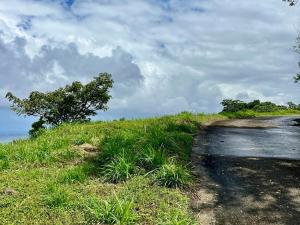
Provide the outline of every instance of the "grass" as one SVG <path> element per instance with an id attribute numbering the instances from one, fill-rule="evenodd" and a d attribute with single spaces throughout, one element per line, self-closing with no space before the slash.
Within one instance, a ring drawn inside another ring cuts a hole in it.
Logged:
<path id="1" fill-rule="evenodd" d="M 295 110 L 287 109 L 288 110 L 283 110 L 271 112 L 257 112 L 252 110 L 248 110 L 235 112 L 225 112 L 219 113 L 222 115 L 228 117 L 226 118 L 235 119 L 242 119 L 259 117 L 263 117 L 268 116 L 268 117 L 273 116 L 285 116 L 300 115 L 300 111 L 299 110 Z"/>
<path id="2" fill-rule="evenodd" d="M 202 123 L 213 120 L 227 118 L 222 115 L 211 115 L 182 113 L 177 115 L 139 120 L 127 120 L 108 122 L 92 122 L 84 124 L 65 124 L 53 129 L 45 131 L 35 139 L 15 141 L 7 144 L 0 144 L 0 224 L 135 224 L 195 224 L 188 206 L 189 202 L 185 188 L 192 181 L 188 164 L 193 138 L 197 131 L 197 127 Z M 85 143 L 96 146 L 98 150 L 97 154 L 90 154 L 77 147 Z M 15 190 L 10 194 L 5 194 L 7 189 Z"/>

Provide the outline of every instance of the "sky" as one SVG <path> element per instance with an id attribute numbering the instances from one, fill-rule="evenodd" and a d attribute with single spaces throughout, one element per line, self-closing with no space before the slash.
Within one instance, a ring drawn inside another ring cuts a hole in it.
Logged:
<path id="1" fill-rule="evenodd" d="M 300 103 L 300 85 L 293 83 L 293 76 L 299 71 L 298 64 L 300 57 L 294 50 L 297 35 L 300 30 L 300 6 L 290 7 L 280 0 L 242 0 L 238 1 L 226 0 L 70 0 L 12 0 L 0 2 L 0 134 L 9 130 L 17 133 L 27 129 L 33 118 L 18 117 L 9 110 L 9 105 L 4 96 L 9 90 L 20 97 L 26 97 L 32 90 L 51 91 L 77 80 L 86 83 L 99 73 L 104 72 L 111 73 L 115 82 L 108 111 L 99 113 L 98 119 L 133 118 L 177 113 L 181 111 L 204 112 L 217 112 L 221 110 L 220 101 L 225 98 L 236 98 L 246 101 L 257 99 L 284 104 L 291 100 Z"/>

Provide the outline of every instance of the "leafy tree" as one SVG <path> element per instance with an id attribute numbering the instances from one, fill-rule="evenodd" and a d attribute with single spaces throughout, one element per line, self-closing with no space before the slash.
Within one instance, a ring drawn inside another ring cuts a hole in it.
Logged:
<path id="1" fill-rule="evenodd" d="M 35 116 L 39 117 L 39 120 L 33 124 L 31 133 L 34 134 L 38 130 L 45 127 L 45 125 L 56 126 L 65 122 L 81 122 L 90 120 L 90 116 L 96 115 L 96 110 L 107 110 L 107 104 L 111 97 L 109 91 L 113 85 L 113 81 L 110 74 L 106 73 L 101 73 L 91 81 L 85 85 L 77 81 L 74 82 L 70 85 L 65 86 L 64 88 L 60 88 L 52 92 L 43 93 L 37 91 L 31 92 L 28 98 L 22 99 L 15 96 L 10 92 L 6 93 L 6 97 L 12 104 L 11 109 L 19 115 Z"/>
<path id="2" fill-rule="evenodd" d="M 254 111 L 261 112 L 271 112 L 279 110 L 279 107 L 275 104 L 271 102 L 262 102 L 258 105 L 256 105 L 253 109 Z"/>
<path id="3" fill-rule="evenodd" d="M 297 107 L 297 104 L 294 103 L 290 101 L 290 102 L 287 103 L 289 109 L 297 109 L 298 105 Z"/>
<path id="4" fill-rule="evenodd" d="M 248 110 L 250 110 L 258 112 L 271 112 L 283 110 L 292 109 L 300 110 L 300 105 L 297 105 L 291 102 L 288 103 L 288 107 L 283 105 L 276 105 L 275 103 L 269 102 L 262 102 L 259 100 L 255 100 L 251 102 L 247 103 L 244 102 L 239 100 L 226 99 L 221 102 L 223 106 L 223 112 L 242 112 Z"/>
<path id="5" fill-rule="evenodd" d="M 244 102 L 239 100 L 226 99 L 221 102 L 221 103 L 223 106 L 223 112 L 235 112 L 239 111 L 244 110 L 247 108 L 247 103 Z"/>
<path id="6" fill-rule="evenodd" d="M 247 103 L 247 107 L 248 109 L 252 109 L 258 105 L 260 105 L 261 101 L 260 103 L 260 100 L 254 100 L 254 101 Z"/>

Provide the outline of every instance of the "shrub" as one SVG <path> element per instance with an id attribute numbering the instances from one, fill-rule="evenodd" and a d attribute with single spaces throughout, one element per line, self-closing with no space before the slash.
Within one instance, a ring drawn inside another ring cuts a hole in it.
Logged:
<path id="1" fill-rule="evenodd" d="M 178 165 L 173 162 L 169 163 L 167 163 L 162 166 L 158 171 L 155 178 L 157 183 L 163 186 L 168 187 L 175 188 L 184 187 L 189 182 L 191 177 L 188 171 L 184 166 Z"/>

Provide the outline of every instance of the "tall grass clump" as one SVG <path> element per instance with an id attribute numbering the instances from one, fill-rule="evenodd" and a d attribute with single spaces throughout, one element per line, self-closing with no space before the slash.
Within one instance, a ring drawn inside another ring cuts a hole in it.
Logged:
<path id="1" fill-rule="evenodd" d="M 183 166 L 175 163 L 176 162 L 165 163 L 162 167 L 160 167 L 156 175 L 155 179 L 158 184 L 166 187 L 173 188 L 179 188 L 183 187 L 188 184 L 191 178 L 190 174 L 187 169 Z"/>
<path id="2" fill-rule="evenodd" d="M 106 181 L 110 181 L 111 182 L 116 183 L 127 180 L 128 179 L 133 175 L 136 169 L 134 160 L 123 154 L 118 156 L 110 162 L 104 166 L 103 172 L 102 172 Z"/>
<path id="3" fill-rule="evenodd" d="M 142 151 L 139 157 L 139 166 L 147 170 L 152 170 L 157 168 L 166 163 L 168 159 L 164 149 L 158 148 L 160 149 L 156 149 L 151 146 L 148 146 Z"/>
<path id="4" fill-rule="evenodd" d="M 114 197 L 107 200 L 100 201 L 96 199 L 92 199 L 90 200 L 88 209 L 90 216 L 94 221 L 90 221 L 91 223 L 100 224 L 110 224 L 127 225 L 136 224 L 138 217 L 134 209 L 134 204 L 133 200 L 120 199 L 118 196 L 114 195 Z"/>

